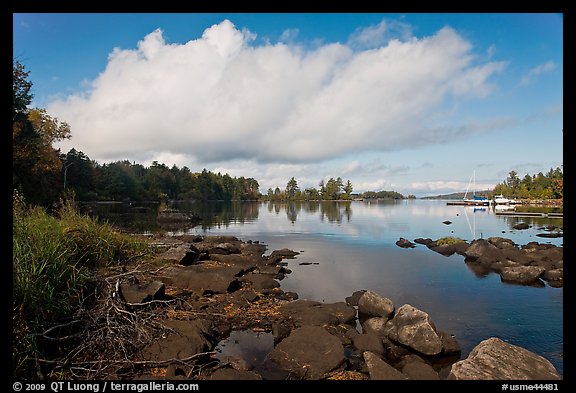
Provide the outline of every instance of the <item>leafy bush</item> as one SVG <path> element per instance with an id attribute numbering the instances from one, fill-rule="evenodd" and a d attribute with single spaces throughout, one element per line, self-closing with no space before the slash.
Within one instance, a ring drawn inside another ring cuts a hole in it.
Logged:
<path id="1" fill-rule="evenodd" d="M 454 244 L 465 242 L 465 240 L 459 238 L 451 237 L 444 237 L 437 240 L 436 241 L 437 246 L 449 245 Z"/>

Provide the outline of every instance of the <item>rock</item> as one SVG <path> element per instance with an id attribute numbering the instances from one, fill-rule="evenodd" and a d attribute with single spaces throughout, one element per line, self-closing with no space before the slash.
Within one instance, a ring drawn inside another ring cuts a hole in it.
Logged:
<path id="1" fill-rule="evenodd" d="M 530 227 L 531 226 L 526 223 L 518 223 L 513 226 L 514 229 L 521 230 L 529 229 Z"/>
<path id="2" fill-rule="evenodd" d="M 240 247 L 241 251 L 242 254 L 251 255 L 256 255 L 260 256 L 267 250 L 267 246 L 263 244 L 255 243 L 242 243 Z"/>
<path id="3" fill-rule="evenodd" d="M 352 306 L 356 306 L 358 305 L 358 301 L 362 295 L 367 291 L 365 290 L 359 290 L 361 291 L 356 291 L 350 296 L 345 298 L 345 302 L 349 305 Z"/>
<path id="4" fill-rule="evenodd" d="M 464 254 L 468 258 L 474 260 L 482 258 L 492 261 L 502 260 L 502 251 L 497 247 L 491 243 L 487 240 L 483 239 L 477 239 L 472 241 L 470 245 Z"/>
<path id="5" fill-rule="evenodd" d="M 254 290 L 250 289 L 245 289 L 247 290 L 242 291 L 241 297 L 250 303 L 252 303 L 258 300 L 260 297 Z"/>
<path id="6" fill-rule="evenodd" d="M 438 334 L 441 340 L 443 349 L 442 354 L 445 355 L 458 355 L 462 352 L 460 346 L 455 337 L 447 333 L 442 331 L 437 331 Z"/>
<path id="7" fill-rule="evenodd" d="M 131 285 L 122 283 L 120 289 L 121 294 L 127 304 L 140 304 L 163 298 L 165 294 L 165 284 L 159 281 L 155 281 L 145 284 L 135 284 Z"/>
<path id="8" fill-rule="evenodd" d="M 205 336 L 210 336 L 209 323 L 201 320 L 190 321 L 184 320 L 165 320 L 163 325 L 174 330 L 165 336 L 153 342 L 142 350 L 142 355 L 145 360 L 157 361 L 160 362 L 172 359 L 185 359 L 196 354 L 207 351 L 213 347 L 212 343 Z"/>
<path id="9" fill-rule="evenodd" d="M 401 237 L 397 242 L 396 240 L 396 245 L 403 248 L 412 248 L 417 247 L 413 243 L 406 239 Z"/>
<path id="10" fill-rule="evenodd" d="M 207 268 L 197 265 L 182 267 L 175 267 L 165 270 L 165 276 L 161 280 L 167 284 L 180 288 L 189 290 L 200 295 L 207 293 L 226 293 L 233 292 L 239 289 L 241 285 L 236 276 L 243 271 L 242 268 L 232 267 Z"/>
<path id="11" fill-rule="evenodd" d="M 222 254 L 226 255 L 231 254 L 240 254 L 241 251 L 238 243 L 219 243 L 211 246 L 207 251 L 211 254 Z"/>
<path id="12" fill-rule="evenodd" d="M 281 287 L 279 283 L 268 275 L 260 274 L 248 274 L 242 277 L 242 281 L 249 283 L 254 290 L 259 291 L 266 289 L 276 288 Z"/>
<path id="13" fill-rule="evenodd" d="M 560 269 L 555 269 L 546 271 L 543 275 L 542 278 L 547 281 L 552 282 L 550 281 L 555 281 L 560 283 L 563 282 L 563 268 L 558 268 Z"/>
<path id="14" fill-rule="evenodd" d="M 403 367 L 402 366 L 401 372 L 409 378 L 407 379 L 416 380 L 440 380 L 438 373 L 428 364 L 420 361 L 413 361 L 408 363 Z"/>
<path id="15" fill-rule="evenodd" d="M 407 378 L 404 374 L 397 370 L 386 362 L 376 354 L 368 351 L 365 351 L 363 354 L 369 373 L 371 380 L 406 380 Z"/>
<path id="16" fill-rule="evenodd" d="M 321 379 L 326 376 L 329 372 L 341 365 L 345 360 L 344 349 L 339 339 L 327 332 L 324 328 L 316 326 L 304 326 L 294 330 L 290 335 L 279 343 L 274 350 L 269 353 L 268 358 L 279 366 L 278 367 L 287 371 L 292 375 L 299 379 L 305 379 L 314 380 Z"/>
<path id="17" fill-rule="evenodd" d="M 414 242 L 419 244 L 426 245 L 426 246 L 434 242 L 432 239 L 428 238 L 417 238 L 413 240 L 415 241 Z"/>
<path id="18" fill-rule="evenodd" d="M 320 326 L 334 326 L 340 323 L 339 317 L 322 303 L 308 300 L 301 299 L 282 305 L 279 309 L 281 314 L 291 318 L 297 326 L 311 325 Z"/>
<path id="19" fill-rule="evenodd" d="M 538 281 L 540 277 L 545 271 L 544 267 L 534 266 L 516 266 L 514 267 L 505 267 L 502 269 L 500 274 L 502 281 L 507 282 L 522 284 L 530 284 Z"/>
<path id="20" fill-rule="evenodd" d="M 479 343 L 470 353 L 466 359 L 457 362 L 452 365 L 447 379 L 452 380 L 557 380 L 561 378 L 554 366 L 545 358 L 518 346 L 507 343 L 498 338 L 493 337 Z"/>
<path id="21" fill-rule="evenodd" d="M 274 338 L 274 342 L 275 346 L 277 344 L 290 335 L 291 331 L 290 327 L 278 322 L 272 324 L 272 333 Z"/>
<path id="22" fill-rule="evenodd" d="M 385 331 L 387 336 L 391 340 L 407 346 L 420 353 L 427 355 L 438 355 L 442 350 L 442 341 L 438 335 L 434 324 L 427 313 L 417 309 L 411 305 L 405 304 L 399 308 L 393 318 L 386 324 Z"/>
<path id="23" fill-rule="evenodd" d="M 263 380 L 262 376 L 257 373 L 253 371 L 238 370 L 231 368 L 221 368 L 212 373 L 208 380 Z"/>
<path id="24" fill-rule="evenodd" d="M 432 250 L 442 255 L 446 256 L 450 256 L 456 253 L 461 254 L 459 255 L 464 255 L 467 250 L 469 246 L 467 242 L 457 242 L 459 243 L 447 244 L 438 246 L 428 247 Z"/>
<path id="25" fill-rule="evenodd" d="M 297 255 L 301 253 L 285 248 L 284 249 L 276 250 L 272 251 L 268 258 L 273 259 L 279 257 L 283 258 L 292 259 Z"/>
<path id="26" fill-rule="evenodd" d="M 359 334 L 354 336 L 352 340 L 354 347 L 362 352 L 368 351 L 381 355 L 384 353 L 384 347 L 380 338 L 376 334 L 371 333 L 367 334 Z"/>
<path id="27" fill-rule="evenodd" d="M 352 307 L 348 305 L 344 302 L 337 302 L 335 303 L 322 303 L 320 307 L 323 310 L 334 316 L 338 319 L 339 324 L 348 324 L 352 323 L 355 325 L 356 314 L 356 310 Z"/>
<path id="28" fill-rule="evenodd" d="M 199 259 L 200 251 L 195 247 L 188 243 L 184 243 L 175 247 L 171 247 L 163 253 L 156 258 L 162 260 L 169 262 L 186 266 L 192 264 Z"/>
<path id="29" fill-rule="evenodd" d="M 376 293 L 368 290 L 363 293 L 360 297 L 358 301 L 358 312 L 365 315 L 381 317 L 390 317 L 394 312 L 395 307 L 391 300 L 383 297 Z"/>
<path id="30" fill-rule="evenodd" d="M 259 261 L 256 257 L 252 255 L 232 254 L 210 254 L 210 260 L 216 261 L 230 266 L 234 266 L 241 267 L 244 273 L 254 270 L 258 266 Z"/>
<path id="31" fill-rule="evenodd" d="M 389 318 L 385 317 L 374 317 L 366 320 L 361 325 L 364 333 L 371 333 L 376 335 L 381 338 L 386 336 L 386 332 L 385 328 Z"/>

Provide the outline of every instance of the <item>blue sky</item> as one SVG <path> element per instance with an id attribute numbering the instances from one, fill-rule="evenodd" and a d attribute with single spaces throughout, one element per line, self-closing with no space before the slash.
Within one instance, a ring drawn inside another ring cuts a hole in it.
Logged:
<path id="1" fill-rule="evenodd" d="M 477 189 L 490 188 L 504 180 L 512 169 L 522 177 L 563 166 L 563 14 L 448 13 L 366 14 L 262 14 L 173 14 L 13 13 L 13 54 L 30 72 L 35 106 L 47 109 L 49 114 L 71 125 L 72 138 L 57 145 L 65 153 L 73 147 L 102 164 L 125 159 L 148 165 L 154 160 L 199 172 L 203 169 L 258 179 L 263 194 L 269 188 L 284 187 L 293 175 L 302 189 L 339 176 L 352 182 L 355 191 L 388 190 L 423 196 L 465 191 L 474 171 Z"/>

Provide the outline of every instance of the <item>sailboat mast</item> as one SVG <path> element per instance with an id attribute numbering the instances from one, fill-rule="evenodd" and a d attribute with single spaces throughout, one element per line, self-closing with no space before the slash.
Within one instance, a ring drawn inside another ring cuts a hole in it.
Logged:
<path id="1" fill-rule="evenodd" d="M 467 199 L 467 195 L 471 184 L 473 180 L 474 178 L 475 180 L 475 171 L 474 171 L 470 179 L 466 190 L 465 195 L 463 199 L 465 200 Z"/>

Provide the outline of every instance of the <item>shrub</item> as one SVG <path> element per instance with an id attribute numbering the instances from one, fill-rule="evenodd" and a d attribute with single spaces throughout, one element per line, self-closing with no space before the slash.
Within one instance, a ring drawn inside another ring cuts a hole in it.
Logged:
<path id="1" fill-rule="evenodd" d="M 444 237 L 437 240 L 436 241 L 437 246 L 449 245 L 459 243 L 465 242 L 465 240 L 459 238 L 451 237 Z"/>
<path id="2" fill-rule="evenodd" d="M 95 219 L 79 214 L 71 201 L 64 202 L 56 216 L 49 215 L 42 207 L 28 207 L 20 194 L 15 191 L 13 199 L 13 327 L 14 339 L 13 350 L 14 374 L 27 373 L 27 360 L 38 355 L 41 351 L 35 338 L 37 333 L 44 331 L 55 324 L 62 318 L 71 316 L 75 310 L 82 307 L 81 289 L 90 275 L 90 269 L 98 267 L 124 263 L 133 258 L 146 255 L 152 251 L 149 244 L 128 234 L 120 233 L 106 223 L 100 223 Z"/>

